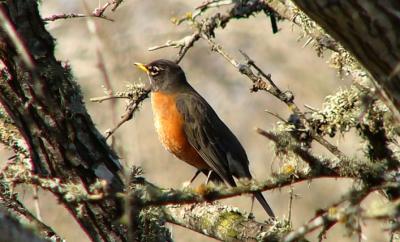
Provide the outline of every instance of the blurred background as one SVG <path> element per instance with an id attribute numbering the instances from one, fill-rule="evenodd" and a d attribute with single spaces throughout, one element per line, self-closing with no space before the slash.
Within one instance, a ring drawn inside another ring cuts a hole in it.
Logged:
<path id="1" fill-rule="evenodd" d="M 178 49 L 168 48 L 152 52 L 146 51 L 149 47 L 162 44 L 169 40 L 176 40 L 192 33 L 191 27 L 186 24 L 176 26 L 169 19 L 183 15 L 201 4 L 202 0 L 187 0 L 143 1 L 126 1 L 114 12 L 107 10 L 106 15 L 114 20 L 113 22 L 102 19 L 88 18 L 61 20 L 47 23 L 47 28 L 56 40 L 56 55 L 59 60 L 70 63 L 73 73 L 83 92 L 87 108 L 99 130 L 103 131 L 112 128 L 124 111 L 125 103 L 119 100 L 113 107 L 111 102 L 91 103 L 90 98 L 104 95 L 105 79 L 100 67 L 102 58 L 113 90 L 123 90 L 127 83 L 147 83 L 147 77 L 133 66 L 134 61 L 145 63 L 161 58 L 174 59 Z M 272 34 L 269 17 L 261 13 L 248 19 L 232 20 L 225 29 L 216 29 L 216 41 L 238 60 L 244 61 L 238 50 L 243 50 L 267 73 L 271 73 L 273 80 L 282 90 L 291 90 L 295 95 L 295 100 L 301 108 L 305 104 L 320 109 L 324 97 L 350 85 L 351 81 L 341 79 L 327 63 L 328 58 L 319 58 L 311 47 L 303 47 L 306 39 L 299 39 L 299 29 L 286 22 L 278 22 L 279 34 Z M 198 41 L 181 62 L 189 81 L 208 101 L 237 136 L 247 151 L 254 177 L 259 180 L 266 178 L 274 171 L 278 171 L 282 163 L 274 154 L 271 143 L 256 133 L 254 128 L 273 129 L 277 120 L 266 113 L 266 109 L 285 117 L 290 113 L 287 107 L 265 92 L 249 93 L 251 83 L 220 56 L 212 52 L 205 41 Z M 178 188 L 194 174 L 195 169 L 182 162 L 166 151 L 158 141 L 154 128 L 150 103 L 147 99 L 132 120 L 122 126 L 114 136 L 114 146 L 127 168 L 133 165 L 142 166 L 147 179 L 158 186 Z M 294 200 L 291 217 L 295 229 L 313 217 L 316 209 L 326 207 L 339 199 L 352 185 L 351 181 L 327 179 L 322 179 L 294 185 L 292 189 L 297 196 Z M 64 208 L 48 193 L 41 191 L 39 197 L 42 219 L 68 241 L 90 241 Z M 64 0 L 41 1 L 41 17 L 63 13 L 88 13 L 106 1 L 96 1 Z M 279 218 L 287 218 L 290 193 L 290 187 L 263 193 Z M 352 157 L 361 154 L 361 145 L 355 135 L 350 134 L 331 141 Z M 169 225 L 176 242 L 205 241 L 216 241 L 197 233 L 174 225 Z M 382 228 L 373 223 L 363 223 L 364 241 L 382 241 L 388 239 L 388 235 L 380 232 Z M 328 232 L 326 241 L 358 241 L 357 236 L 350 236 L 340 223 Z M 221 201 L 249 212 L 251 208 L 251 196 L 244 196 Z M 21 188 L 20 198 L 25 201 L 28 207 L 33 209 L 31 188 Z M 268 217 L 259 204 L 255 203 L 253 212 L 259 222 Z M 329 155 L 324 149 L 316 145 L 313 149 L 316 153 Z M 377 195 L 373 195 L 365 204 L 383 200 Z M 318 241 L 318 231 L 306 237 L 312 241 Z M 205 180 L 203 175 L 193 186 Z"/>

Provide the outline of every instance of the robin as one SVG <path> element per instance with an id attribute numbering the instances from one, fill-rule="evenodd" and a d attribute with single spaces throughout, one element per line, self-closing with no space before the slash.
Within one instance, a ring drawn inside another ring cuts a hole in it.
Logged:
<path id="1" fill-rule="evenodd" d="M 178 64 L 168 60 L 160 59 L 147 64 L 135 63 L 139 68 L 148 74 L 151 85 L 151 100 L 154 117 L 155 126 L 160 140 L 166 149 L 182 160 L 198 169 L 198 171 L 192 180 L 201 172 L 208 175 L 207 182 L 210 180 L 217 183 L 225 182 L 231 186 L 237 186 L 233 177 L 252 179 L 249 169 L 249 161 L 245 151 L 238 139 L 217 115 L 213 109 L 208 103 L 187 81 L 184 72 Z M 270 217 L 275 217 L 274 213 L 266 201 L 261 192 L 254 192 L 255 196 Z"/>

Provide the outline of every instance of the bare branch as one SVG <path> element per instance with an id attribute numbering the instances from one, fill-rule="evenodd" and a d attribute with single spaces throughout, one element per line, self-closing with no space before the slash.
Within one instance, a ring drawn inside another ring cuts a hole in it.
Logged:
<path id="1" fill-rule="evenodd" d="M 102 6 L 95 9 L 89 14 L 72 13 L 66 14 L 68 13 L 58 14 L 54 14 L 50 16 L 42 18 L 44 19 L 42 20 L 47 22 L 51 21 L 54 21 L 62 19 L 81 18 L 92 17 L 104 19 L 112 22 L 113 20 L 104 15 L 105 11 L 111 6 L 114 5 L 112 9 L 113 12 L 122 1 L 114 1 L 116 0 L 112 1 L 113 2 L 108 1 Z"/>
<path id="2" fill-rule="evenodd" d="M 106 101 L 114 99 L 129 99 L 132 97 L 126 96 L 110 95 L 106 95 L 108 96 L 102 96 L 98 97 L 90 98 L 90 101 L 94 102 L 103 103 L 101 102 Z"/>
<path id="3" fill-rule="evenodd" d="M 148 48 L 148 51 L 152 51 L 168 47 L 180 48 L 179 53 L 178 51 L 177 57 L 175 61 L 177 63 L 179 63 L 187 52 L 200 37 L 199 33 L 197 32 L 193 34 L 185 37 L 179 40 L 173 41 L 169 40 L 164 44 L 159 46 L 155 46 Z"/>
<path id="4" fill-rule="evenodd" d="M 44 17 L 43 20 L 44 21 L 48 22 L 63 19 L 81 18 L 94 17 L 104 19 L 112 22 L 113 20 L 103 15 L 97 16 L 92 13 L 93 14 L 86 15 L 88 14 L 70 13 L 65 13 L 61 14 L 54 14 L 50 16 Z"/>

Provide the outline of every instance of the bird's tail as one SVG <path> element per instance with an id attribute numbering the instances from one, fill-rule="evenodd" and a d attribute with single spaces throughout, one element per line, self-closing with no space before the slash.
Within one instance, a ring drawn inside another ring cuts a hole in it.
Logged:
<path id="1" fill-rule="evenodd" d="M 254 192 L 254 195 L 259 202 L 270 217 L 275 218 L 275 215 L 273 211 L 262 194 L 261 192 Z M 213 173 L 209 174 L 209 181 L 211 181 L 217 184 L 224 183 L 224 180 L 219 177 L 216 172 L 211 172 Z M 229 181 L 229 178 L 226 182 L 231 186 L 236 188 L 236 184 L 232 177 Z M 249 175 L 245 177 L 249 177 L 249 179 L 251 179 L 251 175 Z M 203 172 L 207 175 L 208 172 Z"/>
<path id="2" fill-rule="evenodd" d="M 255 192 L 254 195 L 258 201 L 262 206 L 267 213 L 270 217 L 275 218 L 275 215 L 273 211 L 262 194 L 261 192 Z"/>

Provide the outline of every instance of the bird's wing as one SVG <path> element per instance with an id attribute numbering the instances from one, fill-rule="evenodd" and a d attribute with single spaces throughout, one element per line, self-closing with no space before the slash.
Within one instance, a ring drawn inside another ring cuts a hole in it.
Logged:
<path id="1" fill-rule="evenodd" d="M 209 166 L 225 181 L 232 186 L 236 186 L 232 176 L 252 178 L 248 169 L 248 160 L 245 152 L 239 141 L 229 129 L 219 118 L 215 112 L 207 102 L 197 93 L 184 94 L 179 95 L 176 102 L 178 111 L 182 114 L 184 121 L 184 130 L 189 142 Z"/>

